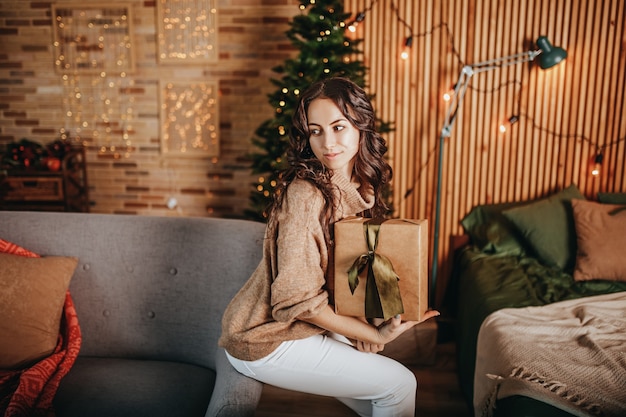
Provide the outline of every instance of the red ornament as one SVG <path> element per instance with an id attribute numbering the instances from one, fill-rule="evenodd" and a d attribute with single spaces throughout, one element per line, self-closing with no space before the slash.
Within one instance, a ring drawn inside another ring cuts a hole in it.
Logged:
<path id="1" fill-rule="evenodd" d="M 59 158 L 53 157 L 48 157 L 45 162 L 48 169 L 49 170 L 54 172 L 58 171 L 61 167 L 61 161 Z"/>

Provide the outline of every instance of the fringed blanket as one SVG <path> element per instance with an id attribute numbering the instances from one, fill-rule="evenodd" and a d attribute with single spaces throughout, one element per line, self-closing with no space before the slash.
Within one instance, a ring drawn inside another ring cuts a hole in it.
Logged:
<path id="1" fill-rule="evenodd" d="M 9 417 L 54 417 L 53 400 L 61 380 L 69 371 L 79 354 L 82 338 L 75 307 L 69 291 L 66 294 L 57 347 L 52 354 L 26 369 L 16 370 L 0 370 L 0 416 Z M 30 257 L 40 256 L 12 243 L 0 239 L 0 252 Z"/>
<path id="2" fill-rule="evenodd" d="M 626 417 L 626 292 L 610 294 L 565 301 L 539 307 L 511 308 L 496 311 L 486 318 L 481 327 L 478 338 L 474 390 L 474 404 L 475 416 L 491 416 L 497 399 L 515 395 L 523 395 L 552 405 L 577 416 Z"/>

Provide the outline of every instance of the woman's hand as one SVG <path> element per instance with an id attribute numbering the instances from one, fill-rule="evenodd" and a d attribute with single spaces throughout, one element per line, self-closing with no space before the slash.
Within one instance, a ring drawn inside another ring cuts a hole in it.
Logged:
<path id="1" fill-rule="evenodd" d="M 355 346 L 359 351 L 369 353 L 377 353 L 383 351 L 385 345 L 381 344 L 373 344 L 365 342 L 359 341 L 358 340 L 355 342 Z"/>
<path id="2" fill-rule="evenodd" d="M 428 310 L 421 321 L 402 321 L 399 315 L 382 324 L 382 325 L 378 327 L 379 340 L 380 338 L 379 344 L 384 346 L 386 344 L 394 340 L 407 330 L 422 322 L 440 315 L 439 311 L 433 310 Z"/>
<path id="3" fill-rule="evenodd" d="M 332 332 L 343 336 L 351 340 L 358 350 L 373 352 L 374 351 L 381 351 L 385 344 L 394 340 L 404 332 L 419 323 L 438 316 L 439 312 L 433 310 L 426 313 L 421 321 L 410 321 L 402 322 L 400 317 L 394 318 L 376 327 L 379 322 L 374 321 L 375 324 L 370 324 L 363 318 L 337 315 L 329 304 L 328 305 L 315 316 L 301 319 L 319 327 Z"/>

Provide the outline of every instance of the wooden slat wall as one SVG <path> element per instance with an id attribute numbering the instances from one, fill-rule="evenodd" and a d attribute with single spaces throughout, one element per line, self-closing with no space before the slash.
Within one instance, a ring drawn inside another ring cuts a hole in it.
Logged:
<path id="1" fill-rule="evenodd" d="M 393 200 L 396 217 L 434 219 L 438 141 L 446 107 L 441 95 L 453 86 L 463 65 L 535 49 L 534 43 L 539 35 L 546 35 L 553 45 L 564 47 L 569 54 L 565 63 L 547 71 L 541 71 L 537 65 L 521 64 L 480 74 L 473 77 L 451 136 L 444 145 L 439 269 L 443 282 L 450 272 L 446 263 L 450 250 L 449 236 L 463 233 L 459 221 L 477 204 L 540 198 L 575 183 L 588 198 L 595 198 L 598 191 L 626 192 L 626 10 L 623 0 L 592 2 L 584 0 L 558 0 L 546 2 L 541 0 L 438 0 L 424 1 L 402 0 L 345 0 L 345 10 L 354 14 L 368 9 L 365 20 L 357 27 L 356 37 L 363 38 L 363 59 L 369 68 L 368 89 L 376 96 L 374 104 L 381 118 L 395 123 L 395 130 L 388 135 L 390 160 L 394 169 Z M 399 56 L 407 36 L 414 36 L 410 58 L 404 62 Z M 604 156 L 600 176 L 591 176 L 593 161 L 599 152 Z M 502 134 L 498 126 L 512 115 L 519 115 L 519 121 Z M 442 293 L 439 287 L 436 299 L 441 300 Z"/>

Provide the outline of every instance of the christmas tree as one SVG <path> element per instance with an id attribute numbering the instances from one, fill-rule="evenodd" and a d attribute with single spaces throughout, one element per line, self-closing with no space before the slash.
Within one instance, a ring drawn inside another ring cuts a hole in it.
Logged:
<path id="1" fill-rule="evenodd" d="M 339 0 L 309 0 L 309 4 L 300 4 L 301 15 L 294 17 L 286 34 L 299 53 L 295 58 L 286 60 L 284 64 L 273 68 L 274 72 L 282 77 L 270 80 L 278 89 L 267 97 L 275 110 L 274 117 L 263 122 L 258 128 L 252 141 L 255 146 L 259 148 L 259 152 L 251 154 L 253 173 L 260 175 L 250 196 L 251 208 L 245 212 L 248 218 L 262 221 L 266 220 L 266 210 L 271 202 L 277 182 L 278 172 L 286 167 L 287 162 L 284 156 L 288 145 L 288 132 L 292 116 L 299 99 L 299 94 L 314 82 L 324 78 L 340 76 L 348 78 L 363 87 L 366 73 L 366 68 L 362 62 L 355 59 L 359 54 L 360 39 L 350 39 L 347 35 L 349 14 L 343 12 L 343 2 Z M 380 132 L 389 131 L 388 124 L 381 123 Z M 360 14 L 355 20 L 362 19 Z"/>

